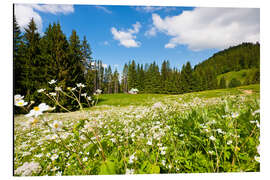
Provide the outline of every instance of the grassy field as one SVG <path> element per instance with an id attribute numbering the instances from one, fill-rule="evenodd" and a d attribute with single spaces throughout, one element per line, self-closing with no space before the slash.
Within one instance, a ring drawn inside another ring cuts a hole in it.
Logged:
<path id="1" fill-rule="evenodd" d="M 138 95 L 120 94 L 101 95 L 97 106 L 79 111 L 68 113 L 45 113 L 32 120 L 22 115 L 16 115 L 14 121 L 14 137 L 15 141 L 14 150 L 14 173 L 19 176 L 68 175 L 113 174 L 136 174 L 214 172 L 253 172 L 260 171 L 259 151 L 260 123 L 260 93 L 259 84 L 229 89 L 214 90 L 177 95 L 137 94 Z"/>
<path id="2" fill-rule="evenodd" d="M 243 84 L 248 77 L 249 79 L 253 76 L 255 71 L 257 70 L 255 69 L 242 69 L 244 70 L 236 71 L 231 71 L 227 73 L 219 75 L 218 77 L 217 75 L 218 84 L 220 80 L 223 76 L 225 78 L 227 87 L 228 87 L 230 81 L 234 78 L 238 80 Z"/>

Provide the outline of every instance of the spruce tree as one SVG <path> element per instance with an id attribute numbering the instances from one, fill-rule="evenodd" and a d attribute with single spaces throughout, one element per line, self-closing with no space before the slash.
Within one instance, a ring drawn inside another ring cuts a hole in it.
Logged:
<path id="1" fill-rule="evenodd" d="M 219 83 L 219 88 L 222 89 L 226 88 L 226 81 L 224 76 L 222 76 Z"/>

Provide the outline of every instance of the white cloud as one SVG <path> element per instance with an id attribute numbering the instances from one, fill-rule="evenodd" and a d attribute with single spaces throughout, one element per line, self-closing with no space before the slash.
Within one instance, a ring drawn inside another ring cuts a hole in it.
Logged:
<path id="1" fill-rule="evenodd" d="M 161 6 L 137 6 L 135 9 L 140 12 L 148 13 L 152 13 L 156 11 L 164 10 L 166 12 L 173 11 L 171 10 L 176 10 L 176 9 L 175 7 Z"/>
<path id="2" fill-rule="evenodd" d="M 33 18 L 37 26 L 39 32 L 41 32 L 42 26 L 42 19 L 38 13 L 34 11 L 34 10 L 31 6 L 25 5 L 15 5 L 15 15 L 17 22 L 20 27 L 21 31 L 24 31 L 24 27 L 25 29 L 32 18 Z"/>
<path id="3" fill-rule="evenodd" d="M 103 6 L 95 6 L 96 8 L 102 10 L 107 13 L 110 14 L 113 12 L 111 11 L 107 8 Z"/>
<path id="4" fill-rule="evenodd" d="M 146 12 L 147 13 L 161 10 L 162 9 L 166 7 L 156 6 L 139 6 L 135 8 L 137 11 L 142 12 Z"/>
<path id="5" fill-rule="evenodd" d="M 144 35 L 148 37 L 155 36 L 156 36 L 157 30 L 155 27 L 151 27 L 148 31 L 146 31 Z"/>
<path id="6" fill-rule="evenodd" d="M 114 39 L 119 41 L 120 43 L 120 45 L 122 45 L 128 48 L 133 47 L 139 47 L 141 43 L 137 41 L 135 41 L 136 37 L 137 36 L 133 35 L 138 33 L 141 26 L 142 25 L 138 22 L 135 23 L 137 24 L 133 24 L 133 29 L 129 29 L 125 31 L 123 30 L 121 31 L 120 29 L 119 31 L 114 27 L 111 28 L 111 32 L 113 35 L 113 37 Z"/>
<path id="7" fill-rule="evenodd" d="M 102 64 L 103 69 L 104 68 L 107 68 L 108 67 L 107 64 Z"/>
<path id="8" fill-rule="evenodd" d="M 16 19 L 22 31 L 24 31 L 24 28 L 27 27 L 28 24 L 32 18 L 33 18 L 37 26 L 39 32 L 42 32 L 42 19 L 38 12 L 37 11 L 54 14 L 61 14 L 61 13 L 66 15 L 67 14 L 72 13 L 74 12 L 74 8 L 73 5 L 56 5 L 50 4 L 46 5 L 30 4 L 16 4 L 15 7 L 15 13 Z"/>
<path id="9" fill-rule="evenodd" d="M 73 5 L 68 5 L 52 4 L 49 4 L 45 5 L 32 5 L 33 8 L 39 11 L 49 13 L 56 14 L 60 13 L 65 14 L 73 13 L 74 12 L 74 8 Z"/>
<path id="10" fill-rule="evenodd" d="M 187 45 L 190 49 L 195 50 L 200 50 L 213 48 L 222 49 L 226 48 L 230 46 L 238 44 L 242 42 L 254 42 L 259 41 L 260 27 L 260 16 L 259 9 L 253 8 L 196 8 L 191 11 L 185 11 L 181 14 L 176 16 L 166 17 L 163 19 L 157 14 L 152 14 L 153 27 L 162 32 L 172 37 L 169 42 L 165 46 L 165 48 L 173 48 L 180 44 Z"/>

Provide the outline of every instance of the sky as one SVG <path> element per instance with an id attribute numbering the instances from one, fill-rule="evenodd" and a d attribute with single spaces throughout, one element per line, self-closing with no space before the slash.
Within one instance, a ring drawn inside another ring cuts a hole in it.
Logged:
<path id="1" fill-rule="evenodd" d="M 260 10 L 257 8 L 211 8 L 189 7 L 131 6 L 69 5 L 37 4 L 15 4 L 15 15 L 22 32 L 33 16 L 38 27 L 38 31 L 42 34 L 46 31 L 49 23 L 59 22 L 68 39 L 73 29 L 77 32 L 81 40 L 85 35 L 93 52 L 92 57 L 97 60 L 102 60 L 106 68 L 109 64 L 113 69 L 117 68 L 121 72 L 125 63 L 134 60 L 138 63 L 142 64 L 156 62 L 160 65 L 165 60 L 169 60 L 172 68 L 175 67 L 179 69 L 188 61 L 194 66 L 210 57 L 215 53 L 231 46 L 237 45 L 243 42 L 256 42 L 260 41 Z"/>

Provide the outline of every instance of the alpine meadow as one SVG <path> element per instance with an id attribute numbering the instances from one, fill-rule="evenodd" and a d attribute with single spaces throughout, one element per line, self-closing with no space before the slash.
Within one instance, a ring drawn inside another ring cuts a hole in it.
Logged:
<path id="1" fill-rule="evenodd" d="M 51 4 L 13 4 L 13 42 L 14 108 L 13 133 L 14 137 L 13 176 L 60 176 L 83 175 L 198 173 L 243 172 L 260 172 L 260 62 L 259 19 L 260 8 L 220 8 L 140 6 L 57 5 Z"/>

